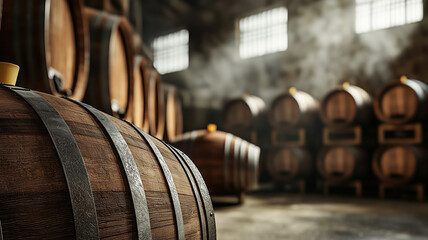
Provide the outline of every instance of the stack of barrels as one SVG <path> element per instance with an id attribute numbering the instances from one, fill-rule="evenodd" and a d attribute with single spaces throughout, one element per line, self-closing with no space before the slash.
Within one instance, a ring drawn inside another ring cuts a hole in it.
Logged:
<path id="1" fill-rule="evenodd" d="M 391 83 L 382 88 L 377 95 L 374 103 L 374 107 L 377 118 L 383 123 L 378 126 L 378 141 L 380 145 L 373 156 L 372 164 L 374 172 L 381 182 L 379 188 L 379 193 L 380 197 L 384 197 L 386 188 L 408 188 L 416 190 L 418 200 L 422 201 L 424 192 L 424 183 L 428 177 L 427 138 L 427 127 L 426 122 L 428 118 L 428 86 L 423 82 L 402 77 L 399 81 Z"/>
<path id="2" fill-rule="evenodd" d="M 245 198 L 245 192 L 257 189 L 258 183 L 260 148 L 257 146 L 229 133 L 216 130 L 216 125 L 210 123 L 206 130 L 197 130 L 185 133 L 175 139 L 173 145 L 182 150 L 191 158 L 200 171 L 205 180 L 211 195 L 215 196 L 232 195 L 237 197 L 239 203 L 243 203 Z"/>
<path id="3" fill-rule="evenodd" d="M 244 94 L 239 98 L 232 99 L 227 101 L 224 107 L 223 122 L 222 120 L 223 125 L 222 126 L 225 131 L 231 133 L 240 137 L 255 144 L 258 144 L 259 136 L 259 131 L 263 124 L 263 119 L 265 111 L 265 105 L 264 101 L 260 98 L 256 96 Z"/>
<path id="4" fill-rule="evenodd" d="M 323 130 L 323 147 L 318 154 L 317 165 L 318 171 L 324 179 L 324 193 L 327 194 L 331 186 L 350 186 L 355 188 L 355 192 L 358 197 L 362 195 L 362 182 L 370 177 L 369 153 L 374 143 L 370 140 L 375 138 L 371 136 L 373 123 L 373 119 L 372 100 L 368 93 L 359 87 L 344 83 L 344 85 L 328 93 L 322 101 L 320 115 L 322 120 L 326 126 Z"/>
<path id="5" fill-rule="evenodd" d="M 273 180 L 276 186 L 282 188 L 284 184 L 289 184 L 298 183 L 301 194 L 305 192 L 306 184 L 311 181 L 315 180 L 315 164 L 313 153 L 317 151 L 319 144 L 319 135 L 320 121 L 318 115 L 319 102 L 305 92 L 296 90 L 295 88 L 290 88 L 289 92 L 282 94 L 275 98 L 271 105 L 269 113 L 269 118 L 272 129 L 271 136 L 271 143 L 274 148 L 270 153 L 266 163 L 267 169 Z"/>
<path id="6" fill-rule="evenodd" d="M 0 60 L 14 63 L 22 67 L 17 85 L 59 96 L 66 96 L 72 99 L 85 102 L 113 116 L 125 119 L 134 123 L 139 127 L 158 138 L 163 138 L 165 134 L 165 129 L 170 129 L 180 124 L 182 120 L 170 121 L 171 126 L 165 126 L 165 111 L 182 114 L 178 111 L 165 109 L 165 98 L 159 73 L 152 67 L 152 63 L 138 53 L 139 48 L 135 48 L 133 41 L 133 30 L 126 17 L 111 14 L 105 11 L 85 6 L 82 0 L 24 0 L 20 1 L 4 0 L 3 4 L 0 37 Z M 126 1 L 121 1 L 120 6 L 127 6 Z M 100 4 L 101 8 L 111 5 Z M 174 102 L 179 100 L 176 96 Z M 176 117 L 181 120 L 181 115 Z M 176 131 L 180 132 L 181 126 Z M 95 1 L 86 1 L 90 3 Z"/>

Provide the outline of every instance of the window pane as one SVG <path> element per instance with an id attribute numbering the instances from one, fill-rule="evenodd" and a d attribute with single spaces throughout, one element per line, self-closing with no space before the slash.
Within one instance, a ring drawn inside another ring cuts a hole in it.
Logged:
<path id="1" fill-rule="evenodd" d="M 415 22 L 421 21 L 423 17 L 423 0 L 356 0 L 355 21 L 355 32 L 360 33 L 397 26 Z"/>
<path id="2" fill-rule="evenodd" d="M 154 57 L 154 65 L 160 74 L 163 74 L 171 72 L 179 71 L 187 68 L 189 63 L 189 55 L 188 48 L 189 38 L 189 34 L 187 30 L 182 30 L 177 32 L 155 38 L 152 45 L 153 49 Z"/>
<path id="3" fill-rule="evenodd" d="M 239 54 L 241 58 L 246 58 L 264 55 L 270 53 L 286 50 L 288 45 L 287 38 L 287 9 L 284 7 L 280 7 L 272 9 L 243 18 L 239 20 L 240 41 L 239 48 Z"/>

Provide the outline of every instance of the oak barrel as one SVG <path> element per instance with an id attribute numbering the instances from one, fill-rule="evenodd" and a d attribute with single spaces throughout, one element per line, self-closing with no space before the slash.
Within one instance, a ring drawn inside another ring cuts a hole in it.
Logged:
<path id="1" fill-rule="evenodd" d="M 183 117 L 181 101 L 176 88 L 171 85 L 166 86 L 164 83 L 163 87 L 164 91 L 165 107 L 165 139 L 171 143 L 175 138 L 183 133 Z"/>
<path id="2" fill-rule="evenodd" d="M 132 40 L 132 30 L 126 18 L 110 14 L 90 8 L 85 7 L 85 15 L 89 25 L 90 39 L 90 54 L 91 52 L 89 79 L 88 85 L 84 101 L 85 102 L 107 113 L 118 117 L 122 117 L 126 116 L 133 98 L 134 58 L 134 52 Z"/>
<path id="3" fill-rule="evenodd" d="M 318 118 L 319 110 L 319 105 L 317 101 L 312 96 L 305 92 L 296 90 L 292 88 L 289 92 L 282 94 L 274 99 L 271 105 L 269 113 L 269 117 L 271 125 L 276 128 L 288 128 L 301 127 L 308 126 L 315 122 Z"/>
<path id="4" fill-rule="evenodd" d="M 88 79 L 89 53 L 89 39 L 86 21 L 84 21 L 83 4 L 81 0 L 23 0 L 19 1 L 11 0 L 3 0 L 2 23 L 0 34 L 0 60 L 17 64 L 22 68 L 18 79 L 18 85 L 57 95 L 65 95 L 77 100 L 82 100 L 85 93 Z"/>
<path id="5" fill-rule="evenodd" d="M 382 182 L 397 185 L 401 185 L 416 181 L 426 181 L 428 178 L 428 163 L 427 165 L 428 156 L 427 152 L 424 148 L 410 145 L 396 145 L 392 146 L 379 147 L 373 156 L 372 165 L 375 174 Z"/>
<path id="6" fill-rule="evenodd" d="M 149 132 L 148 104 L 147 95 L 148 81 L 148 77 L 147 73 L 148 71 L 147 62 L 144 57 L 137 55 L 134 59 L 134 77 L 133 96 L 133 100 L 130 104 L 130 108 L 127 114 L 124 119 L 133 123 L 144 131 Z"/>
<path id="7" fill-rule="evenodd" d="M 374 102 L 374 108 L 376 116 L 383 122 L 394 124 L 400 124 L 427 119 L 428 115 L 428 85 L 418 80 L 404 79 L 388 84 L 379 91 Z"/>
<path id="8" fill-rule="evenodd" d="M 229 133 L 221 131 L 195 130 L 184 134 L 176 138 L 173 145 L 182 150 L 191 157 L 194 162 L 201 172 L 212 195 L 220 195 L 235 194 L 239 196 L 244 192 L 256 189 L 258 185 L 259 162 L 260 148 Z"/>
<path id="9" fill-rule="evenodd" d="M 334 183 L 342 183 L 347 181 L 360 179 L 368 176 L 369 172 L 369 164 L 367 158 L 367 153 L 362 148 L 350 146 L 336 146 L 332 147 L 326 147 L 322 148 L 318 154 L 317 161 L 317 167 L 318 171 L 323 178 L 327 181 Z"/>
<path id="10" fill-rule="evenodd" d="M 305 179 L 313 176 L 314 168 L 314 162 L 310 154 L 306 149 L 297 147 L 281 147 L 276 149 L 271 153 L 266 162 L 268 170 L 274 182 L 285 182 L 297 179 Z"/>
<path id="11" fill-rule="evenodd" d="M 132 239 L 215 239 L 215 225 L 213 211 L 207 188 L 197 168 L 188 157 L 178 150 L 148 135 L 133 125 L 101 112 L 86 104 L 16 87 L 7 87 L 3 85 L 0 89 L 0 142 L 1 146 L 0 177 L 0 220 L 4 239 L 97 239 L 101 238 Z"/>
<path id="12" fill-rule="evenodd" d="M 265 105 L 264 101 L 260 98 L 256 96 L 244 94 L 242 97 L 230 100 L 226 103 L 224 107 L 223 126 L 227 131 L 236 130 L 242 130 L 251 128 L 255 128 L 259 122 L 262 114 L 265 110 Z"/>
<path id="13" fill-rule="evenodd" d="M 147 109 L 148 107 L 148 113 L 147 113 L 149 121 L 149 133 L 157 138 L 162 139 L 164 135 L 165 127 L 165 113 L 164 109 L 165 107 L 164 98 L 162 90 L 162 86 L 160 74 L 152 67 L 148 69 L 147 77 L 148 79 L 146 95 L 146 100 L 148 104 Z"/>
<path id="14" fill-rule="evenodd" d="M 321 103 L 321 109 L 320 114 L 321 118 L 325 124 L 331 127 L 336 127 L 340 128 L 350 126 L 356 124 L 365 124 L 371 121 L 373 113 L 371 96 L 364 90 L 353 85 L 344 84 L 343 87 L 335 89 L 328 93 L 323 99 Z"/>

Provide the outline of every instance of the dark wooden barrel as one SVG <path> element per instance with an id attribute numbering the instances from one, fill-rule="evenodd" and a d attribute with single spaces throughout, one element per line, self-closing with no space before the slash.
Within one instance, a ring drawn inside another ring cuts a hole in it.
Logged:
<path id="1" fill-rule="evenodd" d="M 146 97 L 148 85 L 147 66 L 147 61 L 141 56 L 136 56 L 134 59 L 134 73 L 133 100 L 130 104 L 130 108 L 125 118 L 124 119 L 133 123 L 144 131 L 149 132 L 148 105 Z"/>
<path id="2" fill-rule="evenodd" d="M 164 98 L 162 90 L 161 78 L 158 72 L 153 68 L 148 70 L 147 76 L 148 79 L 146 96 L 147 96 L 146 100 L 148 104 L 147 109 L 148 109 L 149 133 L 157 138 L 162 139 L 164 135 L 165 127 L 165 111 Z"/>
<path id="3" fill-rule="evenodd" d="M 243 202 L 242 193 L 252 190 L 258 188 L 259 159 L 260 153 L 260 148 L 229 133 L 220 131 L 196 130 L 184 134 L 176 138 L 173 144 L 190 156 L 200 171 L 212 195 L 225 195 L 230 194 L 237 195 Z"/>
<path id="4" fill-rule="evenodd" d="M 374 104 L 374 109 L 377 117 L 383 122 L 395 124 L 400 124 L 427 119 L 428 115 L 428 85 L 418 80 L 404 79 L 388 84 L 380 90 L 375 99 Z"/>
<path id="5" fill-rule="evenodd" d="M 309 152 L 303 148 L 295 147 L 282 147 L 274 150 L 270 155 L 267 161 L 267 168 L 274 182 L 285 182 L 297 179 L 305 179 L 311 177 L 313 173 L 314 167 L 314 162 Z"/>
<path id="6" fill-rule="evenodd" d="M 319 108 L 318 110 L 319 105 L 317 101 L 310 95 L 302 91 L 298 91 L 291 87 L 290 92 L 282 94 L 274 99 L 271 105 L 269 113 L 269 117 L 271 125 L 276 128 L 289 128 L 307 126 L 314 122 L 318 120 Z"/>
<path id="7" fill-rule="evenodd" d="M 18 85 L 57 95 L 67 95 L 73 99 L 80 100 L 84 97 L 88 79 L 89 51 L 89 38 L 86 24 L 83 14 L 83 4 L 81 0 L 24 0 L 20 1 L 10 0 L 3 0 L 2 23 L 0 34 L 0 61 L 12 62 L 20 66 L 21 71 L 18 80 Z"/>
<path id="8" fill-rule="evenodd" d="M 215 227 L 213 211 L 208 191 L 198 170 L 188 157 L 178 150 L 148 135 L 132 125 L 109 115 L 105 114 L 86 104 L 20 88 L 7 88 L 3 86 L 0 89 L 0 130 L 1 157 L 0 166 L 0 220 L 4 239 L 97 239 L 101 238 L 132 239 L 215 239 Z"/>
<path id="9" fill-rule="evenodd" d="M 265 109 L 265 105 L 264 101 L 260 98 L 256 96 L 250 95 L 243 95 L 241 98 L 233 99 L 227 102 L 224 107 L 223 128 L 229 131 L 232 130 L 242 130 L 251 128 L 256 127 L 260 119 L 261 115 Z"/>
<path id="10" fill-rule="evenodd" d="M 183 118 L 182 107 L 180 99 L 177 90 L 174 86 L 170 85 L 165 85 L 164 83 L 163 87 L 164 91 L 165 107 L 165 139 L 171 143 L 175 138 L 183 133 Z"/>
<path id="11" fill-rule="evenodd" d="M 355 147 L 349 146 L 336 146 L 332 147 L 326 147 L 322 148 L 318 154 L 317 165 L 318 170 L 321 176 L 327 181 L 334 183 L 340 183 L 345 182 L 351 180 L 361 179 L 369 174 L 367 154 L 362 148 Z"/>
<path id="12" fill-rule="evenodd" d="M 85 15 L 89 24 L 90 40 L 90 50 L 91 54 L 89 78 L 88 86 L 84 100 L 87 103 L 107 113 L 118 117 L 122 117 L 126 116 L 133 98 L 134 58 L 134 52 L 132 40 L 132 30 L 126 18 L 110 14 L 90 8 L 85 8 Z"/>
<path id="13" fill-rule="evenodd" d="M 363 124 L 368 123 L 371 119 L 373 114 L 371 97 L 365 90 L 353 85 L 344 84 L 343 86 L 332 91 L 327 94 L 322 101 L 320 115 L 324 123 L 331 127 L 340 127 L 338 128 L 349 126 L 355 124 Z"/>
<path id="14" fill-rule="evenodd" d="M 397 145 L 395 146 L 381 147 L 374 153 L 373 158 L 372 165 L 375 175 L 383 182 L 390 184 L 402 185 L 414 181 L 425 181 L 428 177 L 428 163 L 427 165 L 428 156 L 427 151 L 421 147 L 406 145 Z"/>

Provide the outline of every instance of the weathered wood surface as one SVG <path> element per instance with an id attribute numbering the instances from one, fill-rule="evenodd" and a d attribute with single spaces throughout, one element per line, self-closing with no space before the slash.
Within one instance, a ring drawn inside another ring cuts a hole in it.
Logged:
<path id="1" fill-rule="evenodd" d="M 9 89 L 0 87 L 0 200 L 0 216 L 4 239 L 74 239 L 77 235 L 74 225 L 76 221 L 70 199 L 69 190 L 59 156 L 45 125 L 41 122 L 40 117 L 24 99 Z M 126 143 L 121 149 L 128 149 L 139 174 L 135 175 L 141 179 L 147 203 L 149 221 L 142 224 L 150 224 L 152 239 L 178 239 L 179 228 L 178 217 L 183 219 L 182 229 L 186 239 L 215 239 L 215 231 L 214 218 L 211 214 L 209 197 L 205 185 L 197 181 L 198 172 L 189 165 L 183 164 L 183 159 L 177 157 L 171 148 L 153 137 L 148 137 L 159 151 L 166 164 L 162 167 L 153 150 L 143 136 L 130 125 L 123 121 L 106 114 L 101 114 L 105 120 L 112 123 Z M 81 154 L 93 195 L 100 238 L 137 239 L 137 222 L 129 180 L 125 175 L 124 167 L 119 159 L 120 152 L 115 148 L 109 134 L 91 114 L 79 105 L 71 101 L 38 92 L 47 103 L 42 105 L 50 104 L 64 121 L 71 132 Z M 171 197 L 171 191 L 178 194 L 178 205 L 181 209 L 181 215 L 177 216 L 177 212 Z M 175 189 L 168 188 L 166 169 L 171 173 L 171 181 Z"/>
<path id="2" fill-rule="evenodd" d="M 125 117 L 130 109 L 130 104 L 133 100 L 134 74 L 134 52 L 132 40 L 132 30 L 126 18 L 109 14 L 108 13 L 85 7 L 85 17 L 89 26 L 90 40 L 90 54 L 91 58 L 88 85 L 84 100 L 87 103 L 106 113 L 119 117 Z"/>
<path id="3" fill-rule="evenodd" d="M 17 64 L 21 67 L 17 84 L 21 86 L 57 95 L 66 95 L 77 100 L 82 100 L 87 86 L 89 66 L 89 34 L 84 16 L 82 0 L 25 0 L 21 1 L 3 0 L 2 23 L 0 34 L 0 60 Z"/>
<path id="4" fill-rule="evenodd" d="M 256 189 L 258 185 L 259 162 L 260 148 L 237 137 L 231 134 L 220 131 L 210 132 L 206 130 L 195 130 L 197 131 L 188 132 L 177 138 L 172 144 L 182 150 L 191 157 L 203 176 L 212 195 L 239 194 L 247 191 Z"/>

